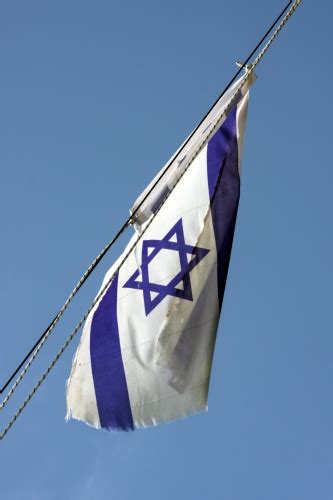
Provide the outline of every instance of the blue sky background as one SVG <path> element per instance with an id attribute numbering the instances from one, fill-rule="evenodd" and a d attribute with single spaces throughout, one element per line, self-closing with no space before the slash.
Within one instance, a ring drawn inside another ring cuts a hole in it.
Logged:
<path id="1" fill-rule="evenodd" d="M 208 413 L 158 428 L 126 434 L 99 432 L 75 421 L 65 424 L 65 384 L 79 335 L 4 441 L 0 443 L 1 496 L 4 500 L 177 499 L 202 500 L 333 500 L 332 304 L 332 195 L 333 179 L 331 155 L 332 3 L 304 1 L 256 72 L 259 76 L 251 95 L 244 154 L 242 196 L 213 369 Z M 206 0 L 119 2 L 75 0 L 53 2 L 20 0 L 2 3 L 0 19 L 0 210 L 1 246 L 0 378 L 2 382 L 49 322 L 91 260 L 125 220 L 131 203 L 201 118 L 237 69 L 233 62 L 246 56 L 283 6 L 280 1 L 240 0 L 233 2 Z M 106 271 L 130 235 L 121 240 L 88 282 L 8 408 L 0 414 L 2 428 L 94 296 Z"/>

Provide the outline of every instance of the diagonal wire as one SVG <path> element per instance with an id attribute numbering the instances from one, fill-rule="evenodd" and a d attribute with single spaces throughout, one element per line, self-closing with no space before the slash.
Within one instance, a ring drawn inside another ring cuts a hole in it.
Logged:
<path id="1" fill-rule="evenodd" d="M 22 404 L 4 429 L 0 435 L 0 440 L 3 439 L 14 424 L 19 416 L 25 408 L 60 358 L 63 353 L 75 336 L 90 313 L 102 296 L 129 255 L 135 247 L 154 219 L 156 215 L 170 194 L 170 191 L 163 200 L 155 213 L 147 223 L 144 229 L 135 242 L 123 258 L 114 274 L 110 278 L 101 291 L 94 300 L 86 313 L 81 319 L 67 339 L 57 354 Z M 252 63 L 242 83 L 242 87 L 251 75 L 254 69 L 268 50 L 275 39 L 295 11 L 300 4 L 302 0 L 295 0 L 292 6 L 274 32 L 270 39 Z M 209 139 L 216 131 L 224 115 L 227 114 L 237 98 L 238 92 L 233 96 L 224 110 L 223 113 L 215 123 L 214 127 L 202 143 L 194 154 L 186 169 L 183 172 L 176 184 L 177 185 L 180 180 Z M 3 402 L 0 408 L 4 406 Z"/>
<path id="2" fill-rule="evenodd" d="M 25 356 L 4 384 L 0 390 L 1 395 L 26 363 L 22 371 L 0 406 L 1 410 L 17 387 L 29 369 L 31 365 L 62 316 L 74 297 L 91 274 L 109 250 L 129 225 L 144 202 L 168 170 L 171 164 L 174 159 L 171 159 L 168 165 L 158 178 L 144 198 L 133 213 L 125 222 L 118 232 L 99 254 L 90 265 L 70 294 L 64 304 L 47 327 L 31 349 Z M 270 27 L 262 37 L 256 46 L 249 55 L 242 66 L 236 73 L 206 114 L 179 150 L 176 156 L 179 156 L 210 112 L 221 98 L 231 86 L 246 65 L 281 18 L 292 2 L 292 0 L 290 0 L 286 6 Z"/>

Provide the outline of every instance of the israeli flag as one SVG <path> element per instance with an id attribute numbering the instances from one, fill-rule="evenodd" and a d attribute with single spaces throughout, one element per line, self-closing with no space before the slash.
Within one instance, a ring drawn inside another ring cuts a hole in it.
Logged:
<path id="1" fill-rule="evenodd" d="M 188 167 L 179 172 L 163 186 L 159 187 L 136 221 L 137 230 L 122 255 L 106 274 L 101 290 L 106 288 L 86 321 L 67 385 L 67 418 L 75 418 L 95 427 L 111 430 L 132 430 L 178 419 L 207 409 L 208 392 L 214 346 L 229 264 L 240 192 L 240 158 L 250 82 L 248 78 L 247 85 L 237 82 L 238 97 L 218 128 Z M 155 201 L 163 194 L 162 206 Z"/>

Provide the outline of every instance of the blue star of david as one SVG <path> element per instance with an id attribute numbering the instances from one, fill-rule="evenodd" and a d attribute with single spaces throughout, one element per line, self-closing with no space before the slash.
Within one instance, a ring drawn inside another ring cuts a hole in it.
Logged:
<path id="1" fill-rule="evenodd" d="M 141 270 L 136 270 L 123 287 L 130 288 L 143 291 L 144 304 L 146 316 L 168 295 L 191 301 L 193 301 L 191 282 L 189 274 L 209 252 L 208 249 L 192 246 L 185 243 L 184 233 L 182 219 L 180 219 L 161 240 L 144 240 L 142 246 L 142 257 Z M 181 270 L 171 280 L 167 285 L 149 282 L 149 264 L 157 255 L 163 249 L 172 250 L 178 252 Z M 181 282 L 183 285 L 183 289 L 176 288 Z M 176 235 L 176 242 L 170 240 Z M 156 296 L 152 298 L 151 292 L 155 292 Z M 189 260 L 187 255 L 192 256 Z M 141 276 L 141 281 L 138 280 Z"/>

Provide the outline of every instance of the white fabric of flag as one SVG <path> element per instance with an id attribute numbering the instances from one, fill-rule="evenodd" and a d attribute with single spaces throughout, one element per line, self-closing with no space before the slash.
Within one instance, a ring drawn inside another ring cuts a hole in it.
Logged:
<path id="1" fill-rule="evenodd" d="M 220 125 L 224 121 L 230 100 L 235 96 L 240 100 L 246 93 L 255 80 L 255 73 L 247 74 L 247 71 L 243 76 L 236 81 L 223 95 L 215 104 L 195 132 L 190 134 L 191 140 L 186 140 L 169 160 L 136 200 L 131 210 L 136 227 L 139 228 L 155 211 L 160 204 L 167 193 L 171 191 L 195 156 L 198 148 L 214 127 L 217 121 Z M 241 150 L 241 143 L 239 148 Z"/>
<path id="2" fill-rule="evenodd" d="M 214 345 L 227 275 L 239 201 L 240 181 L 239 166 L 249 87 L 253 79 L 248 79 L 247 85 L 242 87 L 235 104 L 221 121 L 217 130 L 189 166 L 169 177 L 156 189 L 136 220 L 139 232 L 134 234 L 123 254 L 106 274 L 102 288 L 114 277 L 91 312 L 86 322 L 67 385 L 67 416 L 82 420 L 96 428 L 127 430 L 150 426 L 184 417 L 206 409 Z M 167 197 L 159 209 L 160 200 L 167 187 Z M 241 79 L 234 85 L 234 94 L 241 85 Z M 190 141 L 186 155 L 196 146 Z M 219 113 L 223 111 L 221 103 Z"/>

